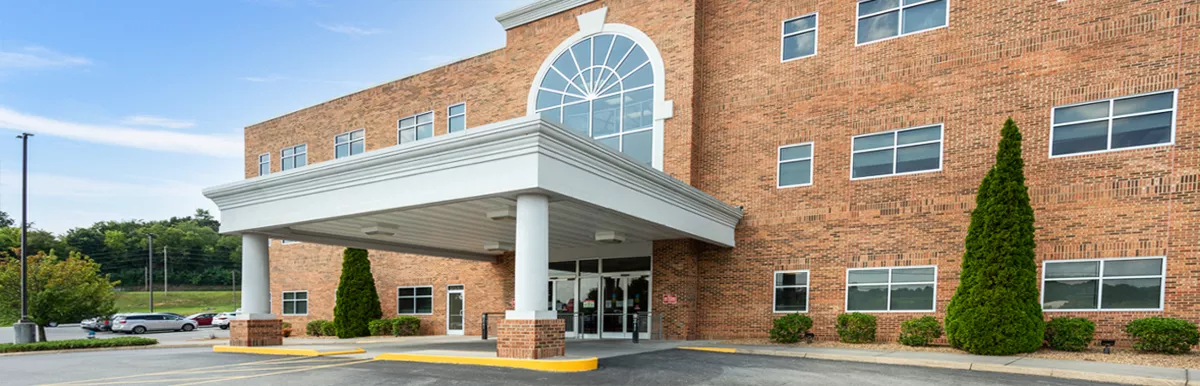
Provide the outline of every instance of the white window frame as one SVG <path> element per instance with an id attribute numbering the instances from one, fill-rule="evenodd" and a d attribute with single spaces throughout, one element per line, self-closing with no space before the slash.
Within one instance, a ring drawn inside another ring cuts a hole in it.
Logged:
<path id="1" fill-rule="evenodd" d="M 334 159 L 338 159 L 337 152 L 337 146 L 344 144 L 348 147 L 347 157 L 357 155 L 352 152 L 354 142 L 363 142 L 363 153 L 366 153 L 365 139 L 366 137 L 365 128 L 361 128 L 359 129 L 353 130 L 335 135 Z M 338 142 L 336 138 L 343 135 L 347 135 L 348 140 L 345 142 Z M 362 138 L 354 140 L 352 134 L 356 132 L 362 132 Z"/>
<path id="2" fill-rule="evenodd" d="M 949 27 L 950 11 L 951 11 L 950 0 L 946 0 L 946 16 L 944 24 L 942 26 L 906 33 L 903 32 L 904 13 L 905 8 L 910 8 L 934 2 L 939 0 L 927 0 L 911 4 L 903 4 L 903 0 L 899 1 L 899 5 L 895 8 L 890 8 L 886 10 L 866 15 L 858 16 L 859 7 L 862 3 L 871 0 L 859 0 L 856 4 L 855 12 L 856 16 L 854 23 L 855 27 L 854 34 L 856 47 L 903 37 L 907 36 L 936 30 Z M 893 11 L 898 9 L 898 35 L 863 43 L 858 41 L 858 26 L 861 19 L 875 16 Z"/>
<path id="3" fill-rule="evenodd" d="M 262 176 L 266 175 L 270 173 L 270 164 L 271 158 L 269 152 L 267 153 L 263 153 L 258 156 L 258 175 Z M 266 166 L 266 171 L 264 172 L 263 166 Z"/>
<path id="4" fill-rule="evenodd" d="M 285 239 L 281 239 L 281 245 L 287 245 L 298 244 L 302 243 L 301 241 L 289 240 Z"/>
<path id="5" fill-rule="evenodd" d="M 850 173 L 850 179 L 853 181 L 916 174 L 942 172 L 944 164 L 945 142 L 944 123 L 937 123 L 887 131 L 870 133 L 853 136 L 851 142 Z M 854 155 L 858 153 L 870 152 L 888 149 L 888 147 L 882 147 L 860 150 L 854 150 L 854 142 L 857 138 L 877 135 L 886 133 L 892 133 L 893 137 L 893 145 L 889 148 L 893 150 L 893 160 L 892 158 L 893 172 L 890 174 L 885 174 L 861 177 L 854 177 Z M 898 149 L 929 144 L 939 142 L 939 158 L 938 167 L 934 169 L 896 173 Z M 939 139 L 935 140 L 900 145 L 896 145 L 899 133 L 919 129 L 929 128 L 936 125 L 939 129 Z"/>
<path id="6" fill-rule="evenodd" d="M 397 315 L 433 315 L 434 313 L 433 301 L 434 297 L 433 285 L 419 285 L 415 286 L 397 286 Z M 431 306 L 430 312 L 426 313 L 400 313 L 400 303 L 399 305 L 401 299 L 413 299 L 414 305 L 413 311 L 416 311 L 415 299 L 429 297 Z M 405 296 L 401 297 L 398 292 L 402 289 L 414 289 L 414 296 Z M 430 291 L 430 295 L 416 295 L 416 288 L 428 288 Z"/>
<path id="7" fill-rule="evenodd" d="M 1059 158 L 1131 150 L 1168 146 L 1175 146 L 1178 115 L 1179 97 L 1178 89 L 1171 89 L 1097 100 L 1052 107 L 1050 113 L 1050 137 L 1048 149 L 1049 158 Z M 1160 114 L 1158 113 L 1171 112 L 1171 132 L 1170 141 L 1165 143 L 1117 148 L 1112 148 L 1112 131 L 1113 121 L 1117 119 L 1147 115 Z M 1102 121 L 1107 121 L 1106 149 L 1093 151 L 1055 155 L 1053 151 L 1055 127 Z M 1172 108 L 1114 116 L 1113 109 L 1116 101 L 1158 94 L 1163 94 L 1169 92 L 1173 94 Z M 1108 101 L 1108 108 L 1109 112 L 1107 117 L 1060 123 L 1055 123 L 1055 110 L 1072 107 Z"/>
<path id="8" fill-rule="evenodd" d="M 447 129 L 447 133 L 451 133 L 452 126 L 450 125 L 452 119 L 458 117 L 462 117 L 463 121 L 463 127 L 460 131 L 465 131 L 467 127 L 466 122 L 466 115 L 467 109 L 466 102 L 458 102 L 460 103 L 453 104 L 447 107 L 447 119 L 446 123 Z M 451 114 L 451 109 L 458 106 L 462 106 L 463 112 L 459 114 Z"/>
<path id="9" fill-rule="evenodd" d="M 813 185 L 815 165 L 815 142 L 808 142 L 780 146 L 777 150 L 776 161 L 776 175 L 777 189 L 809 186 Z M 781 180 L 782 165 L 786 163 L 791 163 L 800 162 L 805 160 L 809 161 L 810 168 L 809 172 L 810 178 L 809 182 L 804 184 L 782 185 Z M 785 149 L 803 146 L 810 146 L 810 155 L 806 158 L 801 158 L 784 161 L 780 160 L 783 150 Z"/>
<path id="10" fill-rule="evenodd" d="M 1138 257 L 1104 258 L 1082 259 L 1050 260 L 1044 260 L 1042 265 L 1039 302 L 1044 312 L 1152 312 L 1164 310 L 1167 264 L 1166 256 L 1142 256 Z M 1160 275 L 1126 276 L 1114 276 L 1109 278 L 1114 280 L 1133 279 L 1149 279 L 1156 278 L 1160 279 L 1160 285 L 1159 304 L 1157 308 L 1126 309 L 1103 309 L 1104 275 L 1104 265 L 1106 261 L 1141 260 L 1149 260 L 1158 258 L 1162 261 Z M 1071 281 L 1074 280 L 1098 280 L 1097 305 L 1095 309 L 1044 309 L 1045 285 L 1046 281 Z M 1049 264 L 1062 263 L 1076 263 L 1078 262 L 1099 262 L 1098 273 L 1097 277 L 1056 278 L 1046 279 L 1046 269 Z"/>
<path id="11" fill-rule="evenodd" d="M 303 143 L 286 148 L 280 150 L 281 158 L 281 171 L 289 170 L 297 168 L 299 166 L 295 166 L 296 159 L 300 155 L 304 155 L 306 160 L 305 165 L 306 167 L 308 163 L 307 160 L 307 144 Z M 284 165 L 287 165 L 283 161 L 288 158 L 291 158 L 292 160 L 293 167 L 289 169 L 284 169 Z M 291 156 L 283 156 L 283 150 L 289 150 L 289 148 L 293 152 Z M 296 149 L 302 146 L 304 147 L 304 151 L 298 153 Z"/>
<path id="12" fill-rule="evenodd" d="M 771 278 L 772 284 L 772 305 L 773 313 L 808 313 L 811 308 L 810 306 L 811 296 L 811 287 L 812 277 L 809 270 L 782 270 L 780 271 L 774 271 Z M 806 299 L 804 311 L 781 311 L 777 309 L 777 300 L 776 291 L 780 288 L 805 288 Z M 776 283 L 776 275 L 791 273 L 806 273 L 806 285 L 787 285 L 781 286 Z"/>
<path id="13" fill-rule="evenodd" d="M 937 265 L 922 265 L 920 266 L 869 267 L 865 268 L 848 268 L 846 272 L 844 292 L 845 292 L 843 309 L 849 313 L 853 312 L 866 313 L 925 313 L 936 312 L 937 308 L 938 284 L 939 273 Z M 882 270 L 884 269 L 888 270 L 888 283 L 864 283 L 852 284 L 858 286 L 877 286 L 886 284 L 887 288 L 887 297 L 886 302 L 888 310 L 852 310 L 848 309 L 849 289 L 850 285 L 849 280 L 850 272 L 854 271 L 869 270 Z M 890 300 L 893 286 L 898 285 L 904 286 L 909 285 L 922 285 L 931 283 L 933 290 L 932 308 L 927 310 L 891 310 Z M 934 272 L 934 280 L 931 282 L 917 282 L 893 283 L 893 271 L 897 269 L 916 269 L 918 268 L 933 268 Z"/>
<path id="14" fill-rule="evenodd" d="M 280 311 L 282 316 L 304 316 L 308 315 L 309 303 L 308 290 L 295 290 L 293 291 L 283 291 L 281 296 L 282 302 Z M 286 313 L 286 303 L 290 302 L 294 303 L 293 310 L 296 310 L 295 304 L 303 301 L 305 305 L 305 313 Z M 294 299 L 290 300 L 285 299 L 287 294 L 296 294 L 298 293 L 304 293 L 306 297 L 302 300 Z"/>
<path id="15" fill-rule="evenodd" d="M 413 130 L 415 139 L 411 142 L 416 142 L 425 139 L 433 138 L 436 134 L 436 115 L 434 110 L 418 113 L 403 117 L 397 120 L 397 144 L 405 144 L 401 142 L 402 138 L 401 132 L 408 130 Z M 417 128 L 424 124 L 419 122 L 418 116 L 430 115 L 431 135 L 427 138 L 422 138 L 418 137 L 419 131 Z M 413 119 L 413 125 L 407 126 L 401 126 L 401 122 L 409 118 Z"/>
<path id="16" fill-rule="evenodd" d="M 819 16 L 817 11 L 811 13 L 787 19 L 781 22 L 780 59 L 782 63 L 814 56 L 816 56 L 819 49 L 818 45 L 819 39 Z M 791 58 L 784 58 L 784 50 L 786 38 L 812 31 L 814 34 L 814 50 L 812 54 Z M 810 16 L 814 18 L 814 25 L 812 28 L 798 31 L 791 33 L 785 33 L 786 23 L 805 18 Z"/>

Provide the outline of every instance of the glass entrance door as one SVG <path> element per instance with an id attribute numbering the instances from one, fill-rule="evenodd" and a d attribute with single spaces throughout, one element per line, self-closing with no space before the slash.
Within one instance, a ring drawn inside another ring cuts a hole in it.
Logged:
<path id="1" fill-rule="evenodd" d="M 464 286 L 460 285 L 452 285 L 447 287 L 447 335 L 463 335 L 464 331 L 464 316 L 465 306 L 463 292 Z"/>
<path id="2" fill-rule="evenodd" d="M 549 292 L 551 301 L 550 308 L 558 313 L 558 318 L 564 320 L 565 324 L 565 333 L 566 337 L 576 337 L 578 319 L 576 312 L 578 308 L 576 300 L 577 298 L 577 280 L 574 278 L 566 279 L 552 279 L 550 282 Z"/>
<path id="3" fill-rule="evenodd" d="M 579 307 L 580 319 L 580 332 L 586 338 L 599 338 L 599 327 L 600 285 L 600 276 L 585 276 L 579 278 L 579 293 L 582 300 Z"/>

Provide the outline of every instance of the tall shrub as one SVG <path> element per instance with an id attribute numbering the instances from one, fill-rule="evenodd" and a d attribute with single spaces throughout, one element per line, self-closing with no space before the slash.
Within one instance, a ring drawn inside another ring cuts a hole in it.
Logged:
<path id="1" fill-rule="evenodd" d="M 370 336 L 369 322 L 382 317 L 382 312 L 371 269 L 367 251 L 361 249 L 347 248 L 344 253 L 344 257 L 341 276 L 337 291 L 337 298 L 334 311 L 334 322 L 336 334 L 339 338 L 348 338 Z"/>
<path id="2" fill-rule="evenodd" d="M 948 339 L 953 346 L 975 354 L 988 355 L 1007 355 L 1035 351 L 1042 345 L 1045 328 L 1039 299 L 1034 247 L 1034 216 L 1024 178 L 1021 143 L 1022 138 L 1017 126 L 1010 117 L 1004 124 L 995 164 L 980 184 L 966 239 L 959 285 L 947 309 L 946 328 Z"/>

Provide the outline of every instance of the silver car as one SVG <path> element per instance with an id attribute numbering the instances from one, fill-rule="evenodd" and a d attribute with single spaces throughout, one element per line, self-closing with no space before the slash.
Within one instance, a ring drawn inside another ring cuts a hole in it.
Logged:
<path id="1" fill-rule="evenodd" d="M 197 328 L 197 323 L 192 320 L 188 320 L 176 315 L 166 314 L 156 314 L 146 313 L 144 314 L 131 314 L 125 315 L 117 319 L 112 322 L 112 332 L 118 332 L 140 334 L 149 331 L 191 331 Z"/>

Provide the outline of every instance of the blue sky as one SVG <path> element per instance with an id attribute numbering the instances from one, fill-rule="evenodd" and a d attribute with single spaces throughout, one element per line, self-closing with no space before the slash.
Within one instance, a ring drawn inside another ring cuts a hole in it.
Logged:
<path id="1" fill-rule="evenodd" d="M 504 31 L 493 17 L 531 0 L 438 0 L 370 1 L 294 0 L 116 1 L 0 1 L 0 210 L 18 218 L 20 201 L 20 141 L 14 137 L 23 130 L 35 133 L 30 143 L 30 219 L 38 227 L 58 233 L 101 220 L 158 219 L 191 214 L 195 208 L 216 209 L 200 192 L 202 188 L 242 178 L 242 127 L 464 57 L 504 46 Z"/>

